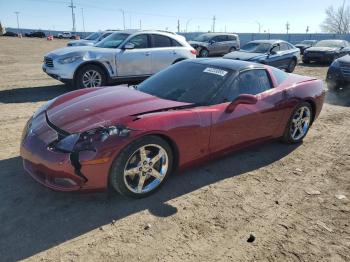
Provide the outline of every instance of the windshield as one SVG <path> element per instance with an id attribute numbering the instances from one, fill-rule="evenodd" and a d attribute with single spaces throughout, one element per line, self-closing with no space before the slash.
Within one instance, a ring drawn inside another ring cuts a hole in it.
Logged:
<path id="1" fill-rule="evenodd" d="M 231 75 L 232 70 L 223 69 L 208 65 L 201 64 L 194 62 L 182 62 L 174 65 L 149 78 L 140 84 L 137 89 L 145 93 L 165 99 L 175 101 L 191 103 L 198 105 L 210 105 L 216 96 L 221 91 L 224 81 Z"/>
<path id="2" fill-rule="evenodd" d="M 129 36 L 129 34 L 123 33 L 114 33 L 107 37 L 102 40 L 95 45 L 96 47 L 107 48 L 118 48 L 123 41 Z"/>
<path id="3" fill-rule="evenodd" d="M 209 41 L 212 37 L 211 35 L 201 34 L 203 35 L 200 35 L 194 38 L 193 40 L 196 41 L 201 42 L 205 42 Z"/>
<path id="4" fill-rule="evenodd" d="M 339 48 L 345 45 L 342 43 L 344 42 L 340 41 L 327 40 L 323 40 L 319 42 L 314 46 L 321 47 L 326 47 Z"/>
<path id="5" fill-rule="evenodd" d="M 94 33 L 93 33 L 89 35 L 84 39 L 86 40 L 97 40 L 100 35 L 101 34 L 96 32 Z"/>
<path id="6" fill-rule="evenodd" d="M 252 42 L 247 44 L 242 47 L 241 48 L 242 51 L 254 53 L 266 53 L 270 50 L 271 46 L 271 44 L 267 43 L 258 43 Z"/>

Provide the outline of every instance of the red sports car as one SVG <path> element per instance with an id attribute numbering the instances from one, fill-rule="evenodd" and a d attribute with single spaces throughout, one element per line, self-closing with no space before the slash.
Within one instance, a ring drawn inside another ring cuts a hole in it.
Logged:
<path id="1" fill-rule="evenodd" d="M 136 87 L 131 88 L 127 86 L 83 89 L 68 93 L 50 101 L 36 112 L 25 127 L 21 143 L 21 154 L 25 168 L 35 180 L 52 189 L 63 191 L 94 190 L 105 189 L 109 186 L 122 194 L 134 197 L 143 197 L 159 189 L 171 172 L 231 151 L 259 142 L 280 137 L 287 143 L 298 143 L 304 138 L 313 122 L 318 116 L 322 108 L 325 94 L 322 81 L 309 77 L 286 73 L 278 69 L 254 63 L 224 59 L 194 59 L 178 63 L 154 75 Z"/>

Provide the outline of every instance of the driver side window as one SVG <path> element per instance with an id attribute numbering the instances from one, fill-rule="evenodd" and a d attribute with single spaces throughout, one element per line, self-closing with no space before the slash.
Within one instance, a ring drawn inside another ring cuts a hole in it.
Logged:
<path id="1" fill-rule="evenodd" d="M 239 94 L 247 94 L 256 95 L 266 91 L 272 88 L 271 82 L 266 70 L 262 69 L 252 69 L 254 70 L 250 70 L 242 72 L 238 77 L 238 81 L 237 81 L 239 92 Z"/>
<path id="2" fill-rule="evenodd" d="M 148 35 L 146 34 L 139 34 L 141 35 L 137 35 L 129 40 L 129 44 L 130 43 L 134 44 L 135 47 L 133 48 L 138 49 L 145 48 L 149 48 L 149 42 Z"/>

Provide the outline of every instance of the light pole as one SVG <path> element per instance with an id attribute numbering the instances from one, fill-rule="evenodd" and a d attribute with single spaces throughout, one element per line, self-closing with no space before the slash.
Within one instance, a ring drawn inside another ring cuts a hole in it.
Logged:
<path id="1" fill-rule="evenodd" d="M 84 14 L 84 10 L 85 9 L 81 8 L 82 16 L 83 28 L 84 34 L 84 38 L 86 36 L 85 25 Z"/>
<path id="2" fill-rule="evenodd" d="M 17 22 L 18 35 L 19 33 L 20 35 L 19 24 L 19 13 L 21 13 L 17 11 L 13 12 L 16 14 Z"/>
<path id="3" fill-rule="evenodd" d="M 123 9 L 119 9 L 120 13 L 121 12 L 123 16 L 123 25 L 124 31 L 126 29 L 125 22 L 125 13 Z"/>
<path id="4" fill-rule="evenodd" d="M 188 19 L 186 23 L 186 32 L 188 32 L 188 26 L 189 22 L 193 19 Z"/>
<path id="5" fill-rule="evenodd" d="M 258 21 L 254 22 L 258 25 L 258 32 L 261 33 L 261 23 Z"/>

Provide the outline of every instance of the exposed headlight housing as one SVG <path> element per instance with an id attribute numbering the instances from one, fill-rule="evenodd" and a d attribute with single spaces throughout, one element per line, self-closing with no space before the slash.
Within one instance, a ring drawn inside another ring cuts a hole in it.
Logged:
<path id="1" fill-rule="evenodd" d="M 74 55 L 76 56 L 65 57 L 67 58 L 62 58 L 58 60 L 59 63 L 64 64 L 72 63 L 81 58 L 83 57 L 79 55 Z"/>
<path id="2" fill-rule="evenodd" d="M 106 140 L 111 136 L 117 135 L 121 137 L 127 137 L 132 130 L 124 126 L 118 125 L 117 126 L 101 127 L 80 133 L 71 134 L 60 140 L 56 143 L 50 146 L 51 147 L 59 151 L 67 153 L 77 152 L 84 151 L 95 151 L 95 145 Z"/>

